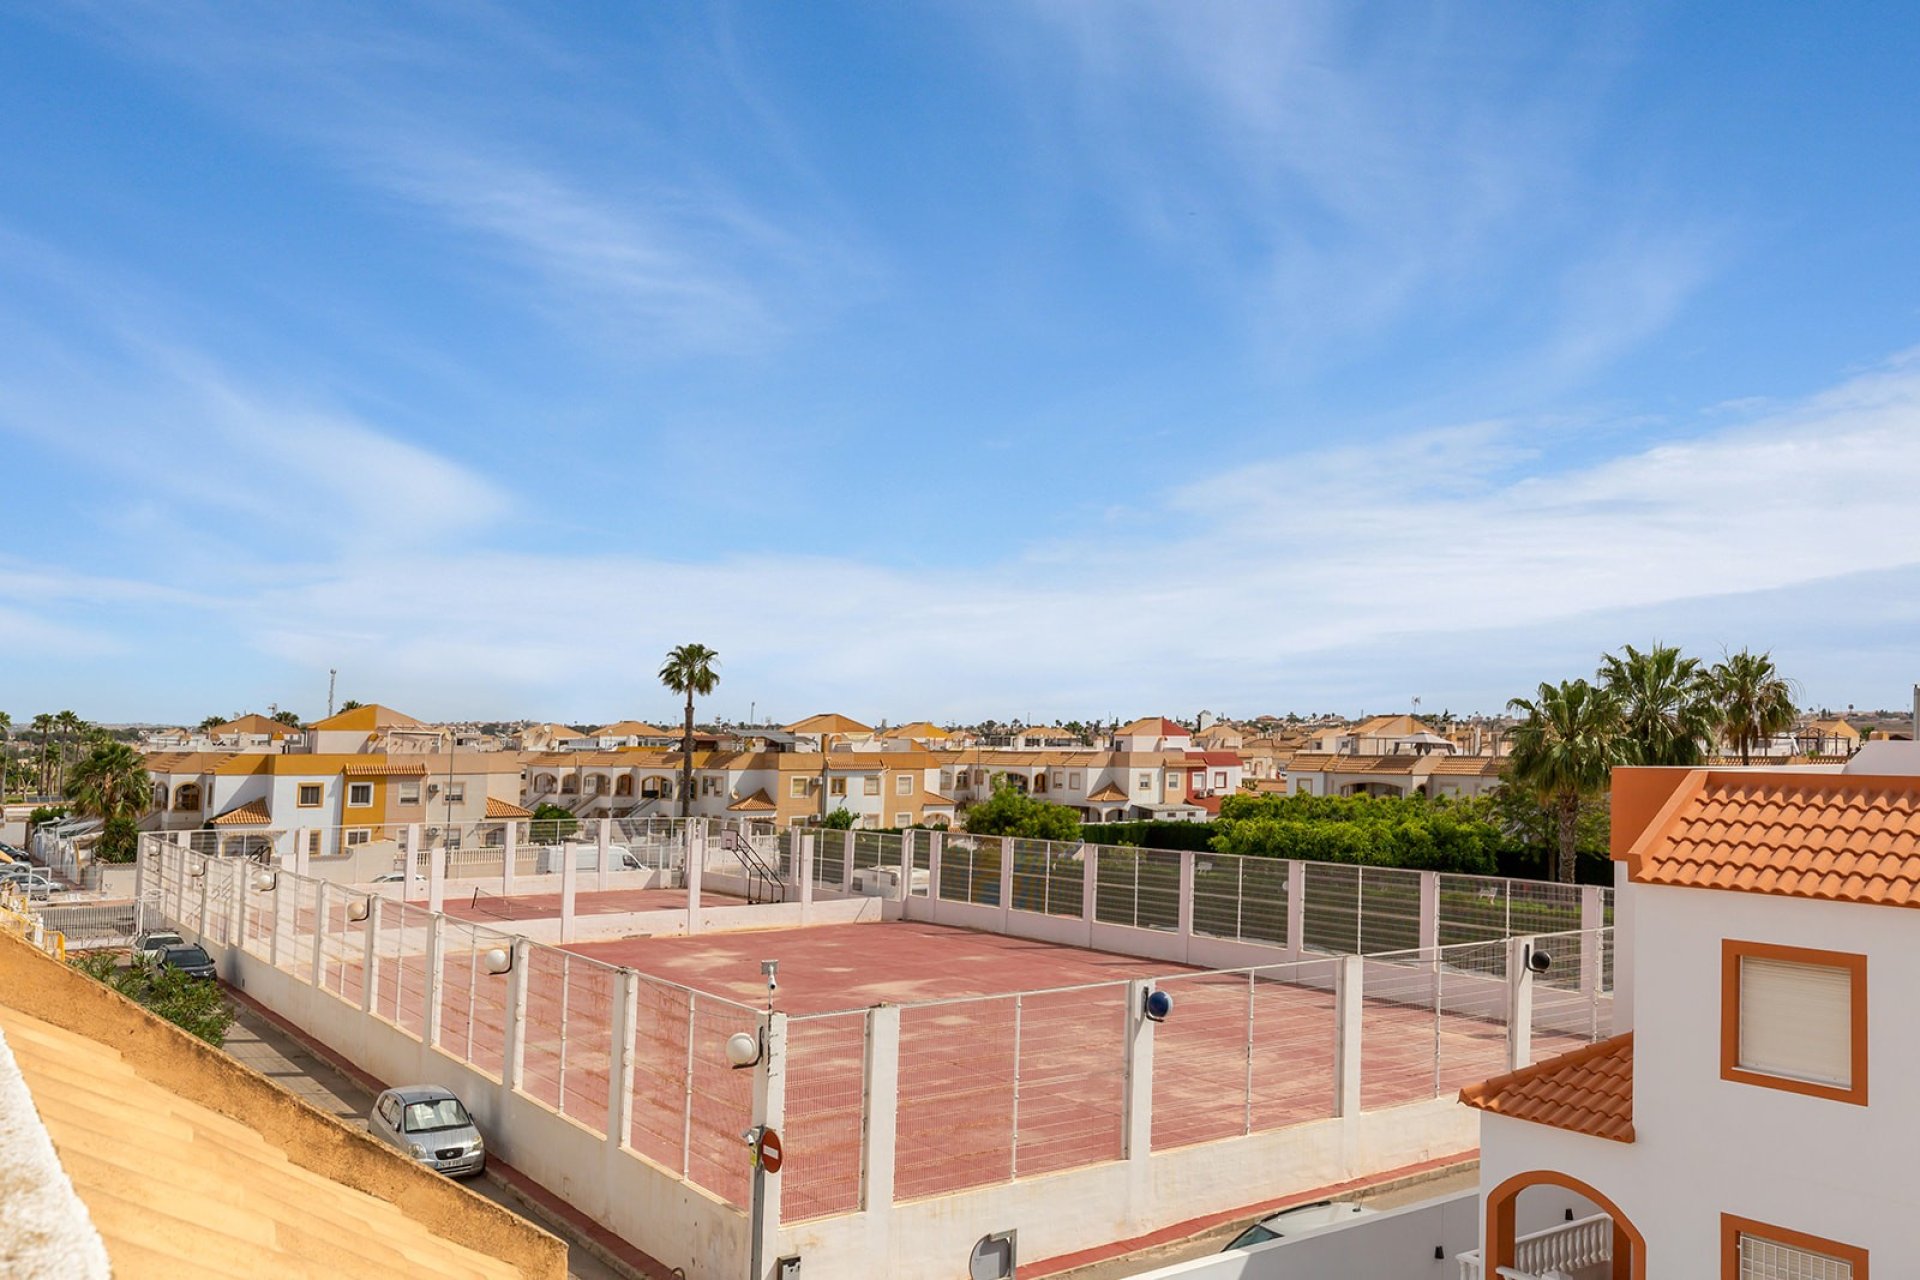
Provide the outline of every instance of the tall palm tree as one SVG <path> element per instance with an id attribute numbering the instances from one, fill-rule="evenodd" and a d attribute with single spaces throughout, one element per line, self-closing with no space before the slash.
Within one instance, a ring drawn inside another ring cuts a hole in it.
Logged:
<path id="1" fill-rule="evenodd" d="M 58 731 L 59 743 L 57 757 L 57 774 L 55 789 L 58 794 L 65 794 L 68 761 L 75 744 L 84 737 L 84 731 L 90 726 L 72 710 L 63 710 L 53 718 Z"/>
<path id="2" fill-rule="evenodd" d="M 1607 791 L 1613 766 L 1626 763 L 1629 751 L 1618 704 L 1607 690 L 1579 678 L 1556 685 L 1541 684 L 1534 699 L 1514 698 L 1508 709 L 1524 713 L 1525 719 L 1511 731 L 1512 751 L 1506 768 L 1510 782 L 1534 795 L 1558 820 L 1557 880 L 1571 885 L 1575 878 L 1576 824 L 1581 803 Z"/>
<path id="3" fill-rule="evenodd" d="M 661 683 L 674 692 L 684 694 L 685 703 L 680 811 L 682 817 L 689 816 L 692 793 L 692 767 L 695 695 L 709 695 L 719 681 L 716 669 L 718 653 L 699 643 L 682 644 L 671 650 L 658 674 Z"/>
<path id="4" fill-rule="evenodd" d="M 52 775 L 52 747 L 55 717 L 48 713 L 38 713 L 32 721 L 32 730 L 39 735 L 40 742 L 38 776 L 36 793 L 43 796 L 50 792 Z"/>
<path id="5" fill-rule="evenodd" d="M 1711 669 L 1713 695 L 1723 736 L 1738 749 L 1743 767 L 1750 763 L 1750 750 L 1790 728 L 1797 717 L 1791 682 L 1781 676 L 1769 653 L 1755 654 L 1745 649 L 1730 655 Z"/>
<path id="6" fill-rule="evenodd" d="M 1692 766 L 1703 763 L 1715 733 L 1717 716 L 1707 671 L 1700 659 L 1684 656 L 1678 648 L 1656 643 L 1645 653 L 1628 644 L 1621 655 L 1604 654 L 1598 674 L 1601 685 L 1619 706 L 1632 764 Z"/>

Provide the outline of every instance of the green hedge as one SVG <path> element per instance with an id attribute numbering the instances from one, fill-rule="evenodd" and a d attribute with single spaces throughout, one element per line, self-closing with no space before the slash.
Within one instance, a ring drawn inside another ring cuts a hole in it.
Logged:
<path id="1" fill-rule="evenodd" d="M 1082 840 L 1096 844 L 1179 850 L 1212 851 L 1216 828 L 1212 822 L 1186 822 L 1145 820 L 1131 822 L 1096 824 L 1083 824 L 1080 829 Z"/>

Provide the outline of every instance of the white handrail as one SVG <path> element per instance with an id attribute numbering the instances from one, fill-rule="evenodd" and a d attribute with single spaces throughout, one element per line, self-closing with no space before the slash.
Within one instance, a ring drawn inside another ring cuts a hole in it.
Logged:
<path id="1" fill-rule="evenodd" d="M 1514 1268 L 1498 1268 L 1497 1275 L 1503 1280 L 1534 1280 L 1541 1272 L 1556 1268 L 1567 1272 L 1612 1259 L 1613 1225 L 1611 1216 L 1603 1213 L 1560 1224 L 1519 1237 L 1515 1242 Z M 1483 1280 L 1482 1254 L 1479 1249 L 1458 1254 L 1459 1280 Z"/>

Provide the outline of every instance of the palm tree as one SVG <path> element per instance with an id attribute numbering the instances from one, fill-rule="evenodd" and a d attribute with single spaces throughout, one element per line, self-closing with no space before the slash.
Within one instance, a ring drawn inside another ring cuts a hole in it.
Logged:
<path id="1" fill-rule="evenodd" d="M 1694 766 L 1703 763 L 1715 733 L 1716 719 L 1711 683 L 1702 661 L 1683 655 L 1677 647 L 1662 645 L 1657 641 L 1645 652 L 1623 645 L 1623 655 L 1604 654 L 1598 674 L 1600 683 L 1619 706 L 1632 764 Z"/>
<path id="2" fill-rule="evenodd" d="M 140 753 L 129 744 L 109 740 L 96 745 L 88 755 L 76 763 L 67 784 L 67 796 L 79 813 L 108 820 L 139 817 L 152 803 L 152 782 Z"/>
<path id="3" fill-rule="evenodd" d="M 1512 730 L 1512 750 L 1506 771 L 1513 784 L 1533 794 L 1558 820 L 1557 880 L 1570 885 L 1575 879 L 1576 824 L 1581 803 L 1608 790 L 1612 767 L 1627 762 L 1628 748 L 1618 704 L 1607 690 L 1579 678 L 1556 685 L 1540 684 L 1535 699 L 1514 698 L 1508 708 L 1525 714 L 1526 719 Z"/>
<path id="4" fill-rule="evenodd" d="M 32 730 L 39 735 L 40 743 L 38 776 L 36 793 L 43 796 L 49 793 L 52 779 L 52 736 L 55 725 L 55 717 L 47 713 L 38 713 L 32 721 Z"/>
<path id="5" fill-rule="evenodd" d="M 74 742 L 82 737 L 88 724 L 71 710 L 63 710 L 54 717 L 54 722 L 59 734 L 57 761 L 58 774 L 55 787 L 56 793 L 65 794 L 68 759 Z"/>
<path id="6" fill-rule="evenodd" d="M 138 833 L 136 818 L 153 803 L 152 782 L 139 752 L 128 744 L 107 739 L 96 743 L 88 755 L 78 761 L 67 783 L 67 795 L 77 812 L 102 819 L 104 825 L 95 846 L 95 855 L 101 862 L 125 862 L 134 859 Z"/>
<path id="7" fill-rule="evenodd" d="M 699 643 L 682 644 L 671 650 L 658 674 L 662 683 L 673 692 L 685 694 L 685 705 L 680 813 L 682 817 L 689 816 L 692 793 L 692 765 L 695 695 L 709 695 L 720 680 L 715 668 L 718 653 Z"/>
<path id="8" fill-rule="evenodd" d="M 1750 763 L 1750 750 L 1790 728 L 1797 717 L 1791 682 L 1781 676 L 1769 653 L 1756 654 L 1744 649 L 1716 664 L 1710 673 L 1721 732 L 1738 749 L 1743 767 Z"/>

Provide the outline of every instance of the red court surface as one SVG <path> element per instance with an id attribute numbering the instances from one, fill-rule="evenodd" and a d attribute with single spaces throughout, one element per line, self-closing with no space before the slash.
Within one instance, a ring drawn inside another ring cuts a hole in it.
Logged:
<path id="1" fill-rule="evenodd" d="M 471 887 L 459 893 L 450 884 L 445 895 L 443 909 L 448 917 L 482 923 L 488 920 L 524 920 L 560 918 L 562 895 L 555 893 L 502 897 L 496 890 L 482 889 L 476 897 Z M 600 915 L 663 910 L 684 910 L 687 904 L 687 892 L 679 889 L 646 889 L 597 892 L 576 890 L 575 915 Z M 746 906 L 746 899 L 703 892 L 701 900 L 704 907 Z"/>
<path id="2" fill-rule="evenodd" d="M 738 1135 L 749 1123 L 753 1072 L 731 1070 L 723 1057 L 726 1036 L 755 1026 L 766 998 L 760 960 L 781 961 L 775 1007 L 788 1014 L 782 1217 L 792 1221 L 860 1208 L 867 1005 L 901 1004 L 896 1196 L 909 1200 L 1122 1157 L 1128 978 L 1154 975 L 1174 997 L 1173 1014 L 1155 1029 L 1151 1140 L 1155 1151 L 1329 1118 L 1335 1113 L 1333 960 L 1238 974 L 1200 974 L 1174 964 L 945 927 L 897 922 L 650 938 L 533 949 L 528 964 L 523 1091 L 601 1133 L 607 1126 L 615 965 L 639 970 L 630 1147 L 737 1205 L 745 1203 L 749 1171 Z M 1500 1020 L 1435 1010 L 1431 998 L 1391 1000 L 1386 983 L 1363 1005 L 1361 1103 L 1367 1111 L 1441 1096 L 1505 1070 L 1506 1028 Z M 508 980 L 486 973 L 470 941 L 449 935 L 443 955 L 438 1045 L 497 1077 L 503 1065 Z M 375 1014 L 418 1037 L 424 1025 L 425 957 L 383 929 L 371 1002 Z M 364 928 L 330 911 L 322 984 L 353 1003 L 361 1000 Z M 1533 1051 L 1539 1059 L 1585 1042 L 1536 1032 Z M 282 950 L 282 965 L 306 975 L 311 937 Z"/>

